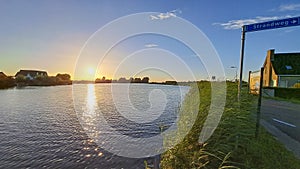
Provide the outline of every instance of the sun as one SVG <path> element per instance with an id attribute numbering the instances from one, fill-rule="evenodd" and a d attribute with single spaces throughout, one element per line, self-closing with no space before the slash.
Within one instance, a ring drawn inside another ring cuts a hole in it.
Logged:
<path id="1" fill-rule="evenodd" d="M 90 75 L 94 75 L 95 73 L 95 69 L 91 68 L 88 68 L 88 74 Z"/>

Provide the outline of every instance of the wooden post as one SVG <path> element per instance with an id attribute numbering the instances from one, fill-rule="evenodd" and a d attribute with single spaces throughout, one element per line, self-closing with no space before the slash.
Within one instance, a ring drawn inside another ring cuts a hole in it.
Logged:
<path id="1" fill-rule="evenodd" d="M 258 138 L 260 124 L 261 108 L 261 103 L 262 93 L 263 83 L 264 67 L 261 68 L 260 82 L 259 95 L 257 109 L 257 119 L 256 126 L 255 137 Z"/>

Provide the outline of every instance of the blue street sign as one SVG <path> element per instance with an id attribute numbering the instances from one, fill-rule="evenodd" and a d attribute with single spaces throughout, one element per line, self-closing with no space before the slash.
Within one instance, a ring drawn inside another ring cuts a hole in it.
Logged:
<path id="1" fill-rule="evenodd" d="M 247 25 L 245 25 L 244 31 L 246 32 L 261 31 L 259 30 L 273 29 L 286 27 L 295 26 L 299 26 L 300 24 L 300 17 L 292 17 L 294 18 L 289 18 L 285 19 L 270 21 L 266 22 L 258 23 Z"/>

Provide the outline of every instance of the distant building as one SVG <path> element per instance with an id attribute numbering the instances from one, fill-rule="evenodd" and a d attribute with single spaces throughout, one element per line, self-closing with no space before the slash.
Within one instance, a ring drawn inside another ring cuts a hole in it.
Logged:
<path id="1" fill-rule="evenodd" d="M 16 85 L 15 80 L 13 78 L 6 75 L 2 72 L 0 72 L 0 89 L 3 89 L 13 87 Z"/>
<path id="2" fill-rule="evenodd" d="M 0 79 L 4 79 L 8 77 L 2 72 L 0 72 Z"/>
<path id="3" fill-rule="evenodd" d="M 15 77 L 17 78 L 18 77 L 23 77 L 27 79 L 32 80 L 38 77 L 48 77 L 48 75 L 46 71 L 30 70 L 20 70 L 20 71 L 16 73 Z"/>
<path id="4" fill-rule="evenodd" d="M 284 87 L 286 88 L 293 87 L 295 84 L 300 83 L 300 53 L 275 53 L 275 50 L 268 50 L 266 58 L 263 67 L 264 67 L 264 71 L 263 86 L 268 87 Z"/>

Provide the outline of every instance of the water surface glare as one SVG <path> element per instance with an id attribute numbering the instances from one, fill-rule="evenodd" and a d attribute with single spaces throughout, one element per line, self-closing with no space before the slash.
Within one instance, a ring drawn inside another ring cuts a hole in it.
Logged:
<path id="1" fill-rule="evenodd" d="M 178 95 L 179 86 L 172 86 L 141 84 L 130 85 L 129 91 L 130 95 L 126 96 L 121 84 L 113 84 L 117 100 L 113 100 L 111 93 L 112 84 L 76 84 L 74 90 L 75 103 L 73 100 L 72 86 L 38 87 L 26 87 L 19 89 L 0 90 L 0 168 L 109 168 L 144 168 L 144 160 L 151 161 L 151 158 L 141 159 L 137 159 L 121 157 L 110 152 L 104 149 L 105 145 L 113 145 L 116 140 L 109 139 L 116 131 L 122 135 L 134 138 L 150 138 L 161 133 L 160 124 L 166 129 L 176 122 L 177 117 L 177 113 L 181 95 Z M 98 118 L 100 114 L 104 117 L 107 123 L 114 130 L 100 130 Z M 189 87 L 180 87 L 180 91 L 184 94 L 188 91 Z M 130 101 L 130 107 L 123 99 L 128 96 Z M 137 114 L 142 112 L 153 113 L 153 116 L 149 115 Z M 135 112 L 136 117 L 128 114 L 130 112 Z M 97 144 L 99 140 L 102 140 L 104 145 Z M 144 120 L 141 120 L 146 117 L 151 120 Z M 114 102 L 120 103 L 117 107 Z"/>

